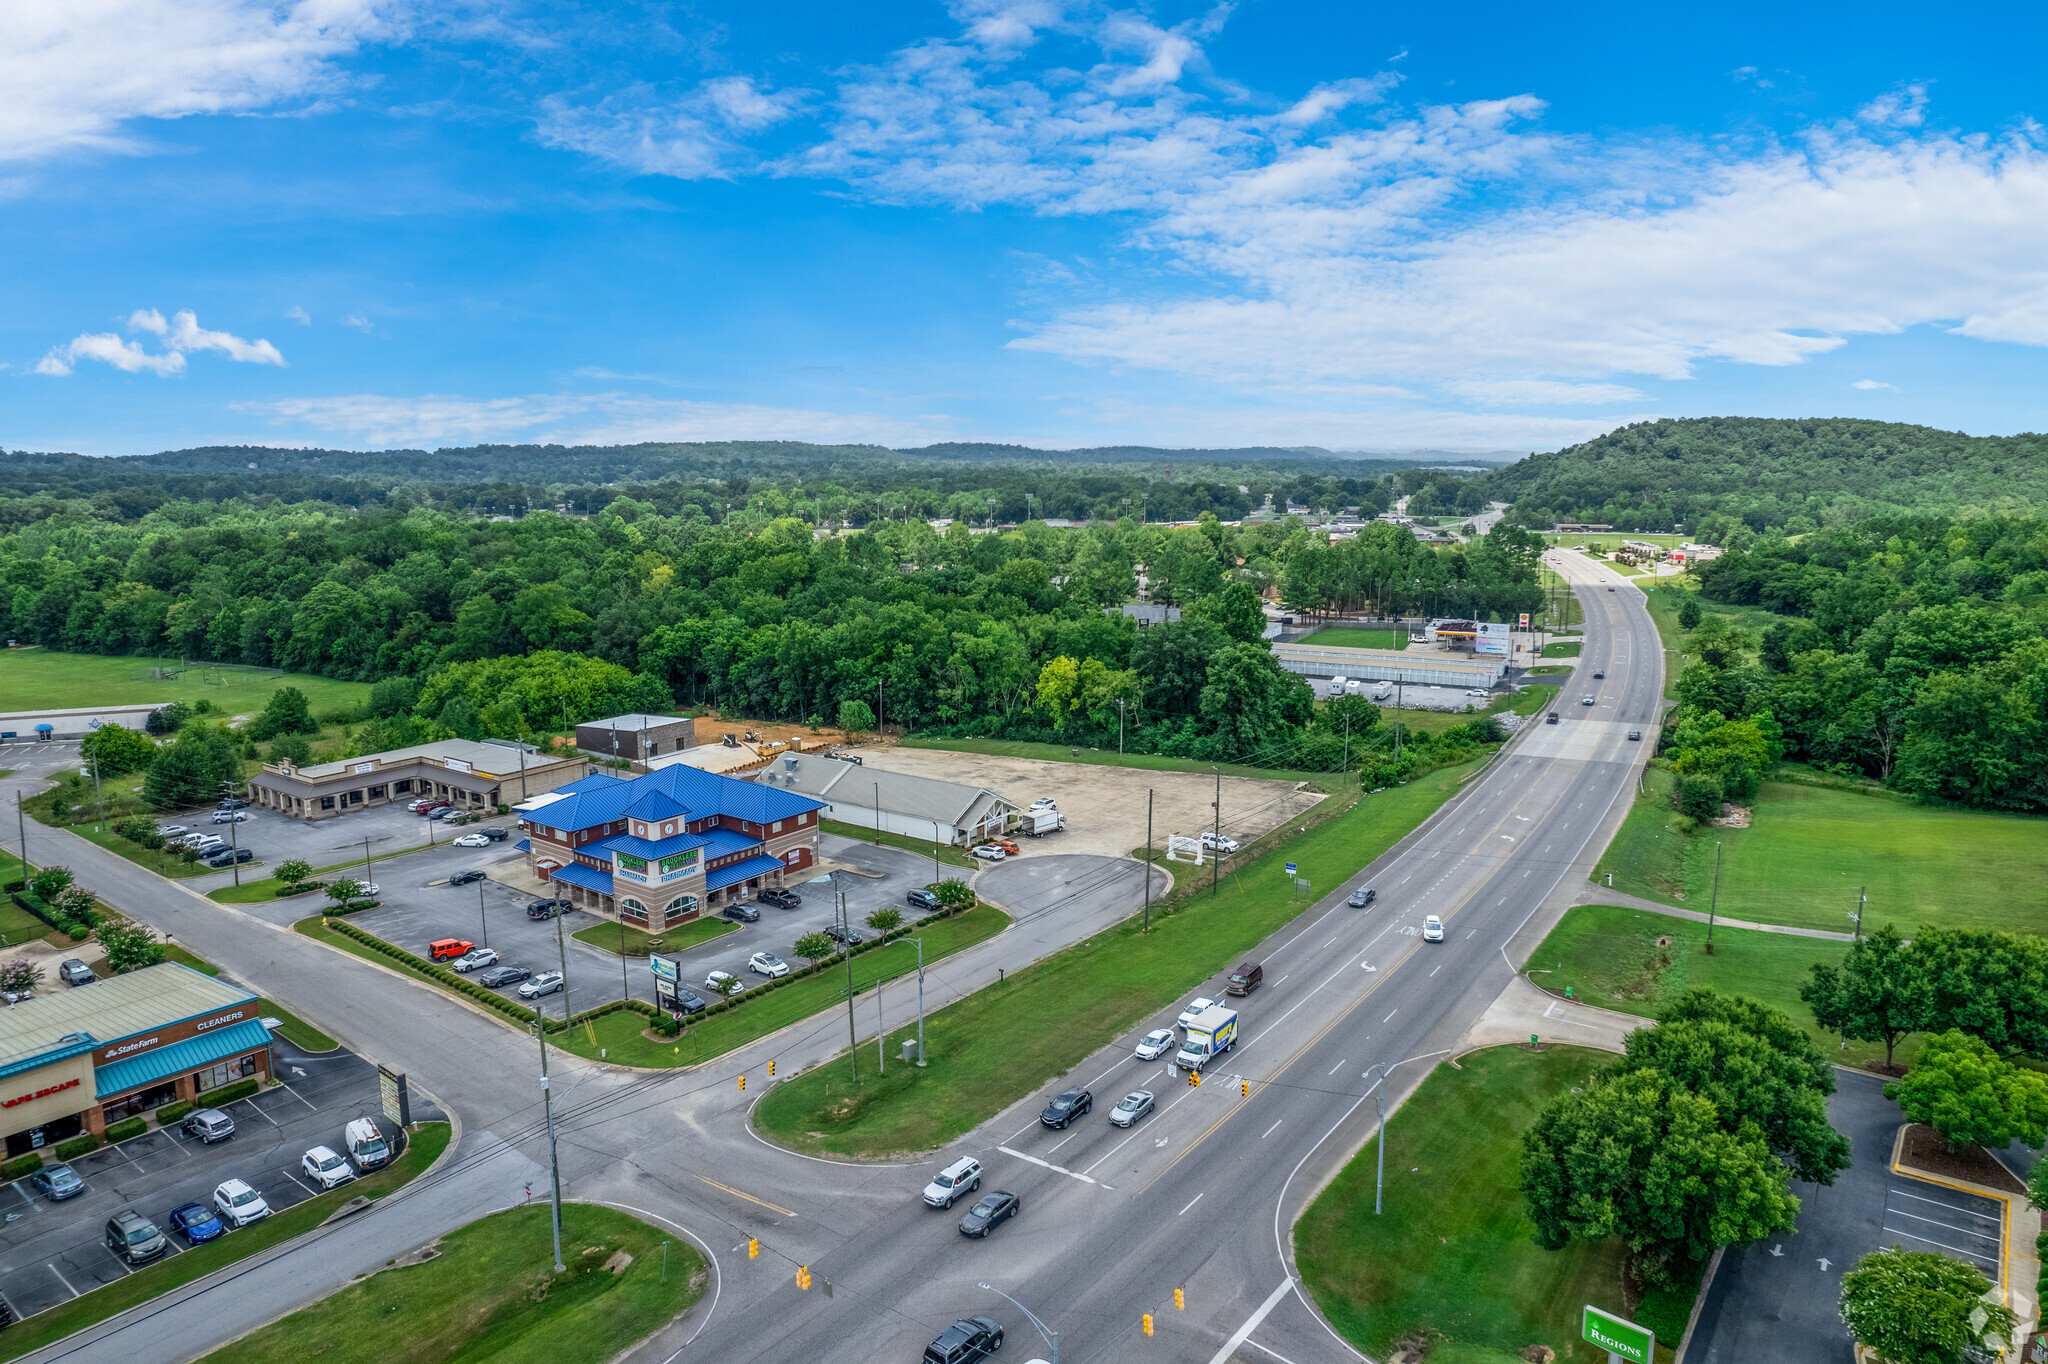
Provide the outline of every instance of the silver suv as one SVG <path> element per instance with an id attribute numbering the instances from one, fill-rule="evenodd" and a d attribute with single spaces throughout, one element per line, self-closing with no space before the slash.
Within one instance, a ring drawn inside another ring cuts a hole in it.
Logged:
<path id="1" fill-rule="evenodd" d="M 130 1264 L 144 1263 L 166 1253 L 168 1241 L 152 1223 L 132 1210 L 122 1210 L 107 1221 L 105 1232 L 107 1248 L 119 1258 Z"/>
<path id="2" fill-rule="evenodd" d="M 197 1137 L 205 1144 L 209 1145 L 232 1137 L 236 1129 L 232 1119 L 218 1110 L 207 1108 L 192 1112 L 183 1122 L 183 1129 L 187 1135 Z"/>

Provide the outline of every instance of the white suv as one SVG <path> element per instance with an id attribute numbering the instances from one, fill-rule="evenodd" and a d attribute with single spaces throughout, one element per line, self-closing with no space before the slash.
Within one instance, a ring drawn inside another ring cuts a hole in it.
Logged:
<path id="1" fill-rule="evenodd" d="M 980 1185 L 982 1170 L 978 1162 L 971 1158 L 962 1158 L 940 1172 L 923 1190 L 923 1201 L 930 1206 L 949 1209 L 961 1194 L 974 1192 Z"/>
<path id="2" fill-rule="evenodd" d="M 233 1227 L 242 1227 L 269 1215 L 271 1211 L 261 1194 L 243 1180 L 232 1178 L 217 1186 L 214 1195 L 214 1205 L 223 1220 Z"/>

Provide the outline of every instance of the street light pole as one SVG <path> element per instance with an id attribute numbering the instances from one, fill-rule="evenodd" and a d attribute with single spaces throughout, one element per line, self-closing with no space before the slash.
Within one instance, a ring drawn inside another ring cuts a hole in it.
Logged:
<path id="1" fill-rule="evenodd" d="M 1364 1071 L 1361 1078 L 1369 1080 L 1375 1070 L 1381 1074 L 1372 1091 L 1375 1095 L 1378 1114 L 1378 1131 L 1376 1135 L 1377 1157 L 1375 1204 L 1375 1216 L 1381 1215 L 1384 1177 L 1384 1158 L 1386 1141 L 1384 1095 L 1389 1070 L 1385 1063 L 1377 1063 Z"/>
<path id="2" fill-rule="evenodd" d="M 992 1291 L 1003 1297 L 1021 1312 L 1039 1332 L 1052 1350 L 1052 1364 L 1059 1364 L 1059 1342 L 1058 1333 L 1053 1331 L 1035 1314 L 1011 1296 L 993 1288 L 990 1284 L 983 1282 L 977 1285 L 987 1291 Z"/>
<path id="3" fill-rule="evenodd" d="M 561 1203 L 559 1171 L 548 1069 L 544 1016 L 537 1010 L 532 1027 L 539 1041 L 542 1067 L 541 1084 L 547 1123 L 552 1191 L 552 1217 L 555 1272 L 560 1273 L 565 1271 L 561 1249 Z"/>
<path id="4" fill-rule="evenodd" d="M 933 849 L 934 869 L 934 884 L 942 879 L 940 869 L 939 846 L 939 827 L 935 819 L 932 823 L 934 831 L 934 845 Z"/>
<path id="5" fill-rule="evenodd" d="M 1144 869 L 1144 931 L 1149 932 L 1149 913 L 1151 884 L 1150 875 L 1153 864 L 1153 820 L 1154 790 L 1148 787 L 1147 834 L 1147 853 Z"/>
<path id="6" fill-rule="evenodd" d="M 1220 878 L 1221 837 L 1220 830 L 1220 769 L 1214 769 L 1216 774 L 1215 783 L 1215 799 L 1212 808 L 1213 815 L 1212 830 L 1212 898 L 1218 893 Z"/>
<path id="7" fill-rule="evenodd" d="M 482 946 L 489 948 L 487 921 L 485 901 L 485 884 L 483 880 L 479 880 L 479 904 L 480 932 L 482 939 Z"/>
<path id="8" fill-rule="evenodd" d="M 925 1066 L 924 1014 L 924 1000 L 923 995 L 924 973 L 922 957 L 922 937 L 898 940 L 901 944 L 913 945 L 917 953 L 918 1014 L 918 1055 L 917 1066 L 921 1068 Z"/>
<path id="9" fill-rule="evenodd" d="M 849 1027 L 849 1057 L 855 1085 L 859 1084 L 857 1060 L 857 1038 L 854 1008 L 854 989 L 851 950 L 845 950 L 847 973 L 846 993 Z M 835 919 L 844 930 L 845 910 L 844 895 L 839 886 L 837 868 L 828 874 L 832 876 L 835 902 Z"/>

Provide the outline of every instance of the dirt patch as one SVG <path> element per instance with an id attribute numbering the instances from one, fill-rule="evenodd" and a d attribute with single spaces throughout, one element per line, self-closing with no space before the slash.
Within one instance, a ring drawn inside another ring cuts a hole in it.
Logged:
<path id="1" fill-rule="evenodd" d="M 1519 1357 L 1527 1364 L 1552 1364 L 1556 1357 L 1555 1351 L 1549 1346 L 1538 1344 L 1530 1344 L 1520 1352 Z"/>
<path id="2" fill-rule="evenodd" d="M 1751 826 L 1752 808 L 1723 803 L 1721 816 L 1705 821 L 1714 827 L 1731 828 L 1746 828 Z"/>
<path id="3" fill-rule="evenodd" d="M 1951 1151 L 1932 1128 L 1921 1124 L 1910 1124 L 1899 1156 L 1902 1167 L 1938 1177 L 1984 1186 L 2013 1194 L 2025 1194 L 2025 1186 L 1987 1151 L 1977 1145 L 1959 1145 Z"/>

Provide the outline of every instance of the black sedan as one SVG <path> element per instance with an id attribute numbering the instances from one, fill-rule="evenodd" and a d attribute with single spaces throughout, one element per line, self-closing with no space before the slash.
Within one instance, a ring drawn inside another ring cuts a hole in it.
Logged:
<path id="1" fill-rule="evenodd" d="M 548 920 L 569 913 L 572 907 L 567 899 L 556 899 L 536 900 L 527 906 L 527 917 L 532 920 Z"/>
<path id="2" fill-rule="evenodd" d="M 448 879 L 449 886 L 461 886 L 486 879 L 486 872 L 480 869 L 471 868 L 454 873 Z"/>
<path id="3" fill-rule="evenodd" d="M 833 924 L 825 927 L 822 931 L 834 941 L 848 947 L 859 945 L 865 941 L 864 935 L 849 927 L 837 924 Z"/>
<path id="4" fill-rule="evenodd" d="M 484 972 L 478 979 L 486 987 L 497 989 L 529 979 L 532 973 L 526 968 L 508 965 L 495 967 Z"/>
<path id="5" fill-rule="evenodd" d="M 1348 902 L 1351 907 L 1367 907 L 1376 901 L 1376 889 L 1369 887 L 1361 887 L 1351 895 Z"/>
<path id="6" fill-rule="evenodd" d="M 746 923 L 758 922 L 761 917 L 760 911 L 743 902 L 736 902 L 725 907 L 720 913 L 720 917 L 730 921 Z"/>
<path id="7" fill-rule="evenodd" d="M 963 1218 L 960 1224 L 961 1234 L 972 1237 L 987 1237 L 994 1227 L 1016 1215 L 1021 1209 L 1021 1200 L 1013 1192 L 998 1190 L 980 1198 Z"/>
<path id="8" fill-rule="evenodd" d="M 1075 1089 L 1061 1093 L 1042 1111 L 1040 1121 L 1047 1128 L 1064 1129 L 1076 1118 L 1092 1111 L 1092 1093 L 1084 1089 Z"/>
<path id="9" fill-rule="evenodd" d="M 939 910 L 942 906 L 938 898 L 932 891 L 925 889 L 915 889 L 908 892 L 905 897 L 907 903 L 913 908 L 929 912 Z"/>

